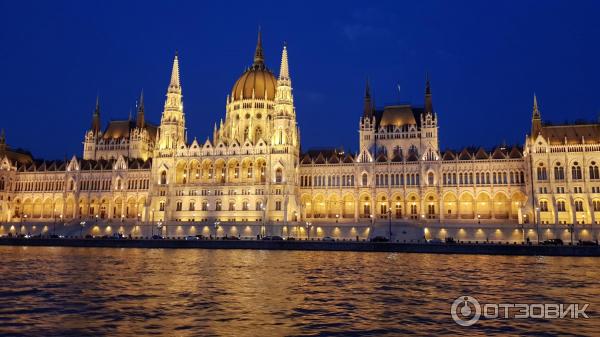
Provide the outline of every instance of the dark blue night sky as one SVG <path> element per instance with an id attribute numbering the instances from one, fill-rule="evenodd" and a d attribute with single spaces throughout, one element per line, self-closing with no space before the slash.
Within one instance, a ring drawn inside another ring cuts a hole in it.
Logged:
<path id="1" fill-rule="evenodd" d="M 283 42 L 288 43 L 292 79 L 303 147 L 342 146 L 355 150 L 358 145 L 358 120 L 361 113 L 365 79 L 369 76 L 377 106 L 405 101 L 422 106 L 425 75 L 428 71 L 432 82 L 434 106 L 439 116 L 440 148 L 458 148 L 469 145 L 522 144 L 530 126 L 532 95 L 537 92 L 543 119 L 558 122 L 580 119 L 597 120 L 600 109 L 600 1 L 464 1 L 317 2 L 215 1 L 211 3 L 168 1 L 161 2 L 139 1 L 2 1 L 0 5 L 0 127 L 6 129 L 8 144 L 31 150 L 35 156 L 49 159 L 81 154 L 84 132 L 90 125 L 96 94 L 100 94 L 103 121 L 126 118 L 142 88 L 145 94 L 147 119 L 159 122 L 175 50 L 179 51 L 189 141 L 196 137 L 203 142 L 212 132 L 213 123 L 224 117 L 226 96 L 245 67 L 251 64 L 258 26 L 262 25 L 266 62 L 277 74 Z"/>

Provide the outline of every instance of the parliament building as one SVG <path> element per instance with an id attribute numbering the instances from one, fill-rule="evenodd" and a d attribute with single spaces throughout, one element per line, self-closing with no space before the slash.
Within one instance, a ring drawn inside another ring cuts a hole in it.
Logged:
<path id="1" fill-rule="evenodd" d="M 423 103 L 416 106 L 404 104 L 375 108 L 368 83 L 364 95 L 364 107 L 357 109 L 359 145 L 357 153 L 348 153 L 339 149 L 301 150 L 287 47 L 283 47 L 278 76 L 266 66 L 260 32 L 253 62 L 235 82 L 226 99 L 225 116 L 215 123 L 213 134 L 203 142 L 187 135 L 178 55 L 174 59 L 160 123 L 156 126 L 146 119 L 142 92 L 135 117 L 103 123 L 100 102 L 96 102 L 90 128 L 84 133 L 82 154 L 63 161 L 45 161 L 8 145 L 4 133 L 0 137 L 0 235 L 10 233 L 63 231 L 66 235 L 84 232 L 99 235 L 119 232 L 141 237 L 160 232 L 166 236 L 206 235 L 252 237 L 258 235 L 357 237 L 367 238 L 393 224 L 396 237 L 425 232 L 425 236 L 449 236 L 509 240 L 517 230 L 560 236 L 571 225 L 577 227 L 579 237 L 594 236 L 593 227 L 600 219 L 600 124 L 551 125 L 543 122 L 536 96 L 533 100 L 531 129 L 522 146 L 500 146 L 490 149 L 470 147 L 455 151 L 441 151 L 438 140 L 438 121 L 429 80 L 425 82 Z"/>

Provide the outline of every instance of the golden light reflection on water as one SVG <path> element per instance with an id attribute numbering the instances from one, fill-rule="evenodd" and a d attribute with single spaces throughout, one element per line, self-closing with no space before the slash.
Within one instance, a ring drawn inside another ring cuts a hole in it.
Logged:
<path id="1" fill-rule="evenodd" d="M 452 322 L 449 313 L 451 302 L 460 295 L 471 294 L 483 302 L 516 303 L 541 301 L 590 303 L 591 311 L 600 309 L 598 259 L 409 254 L 333 252 L 301 252 L 234 250 L 190 250 L 76 248 L 0 247 L 2 262 L 0 266 L 0 332 L 7 334 L 140 336 L 152 333 L 173 336 L 219 335 L 227 336 L 338 335 L 359 335 L 378 334 L 401 335 L 411 333 L 424 335 L 459 334 L 468 332 Z M 521 334 L 531 329 L 556 334 L 571 332 L 590 334 L 600 327 L 598 320 L 576 321 L 502 321 L 481 321 L 482 335 L 487 332 Z"/>

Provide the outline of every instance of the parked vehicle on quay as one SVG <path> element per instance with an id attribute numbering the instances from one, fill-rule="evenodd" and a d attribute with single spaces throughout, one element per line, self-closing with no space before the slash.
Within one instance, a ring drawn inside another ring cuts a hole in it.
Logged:
<path id="1" fill-rule="evenodd" d="M 269 241 L 283 241 L 283 238 L 280 236 L 266 236 L 262 238 L 262 240 Z"/>
<path id="2" fill-rule="evenodd" d="M 562 239 L 549 239 L 539 243 L 542 245 L 562 245 L 564 244 Z"/>
<path id="3" fill-rule="evenodd" d="M 322 241 L 327 242 L 335 242 L 335 239 L 331 237 L 327 236 L 325 237 L 324 238 L 323 236 Z"/>
<path id="4" fill-rule="evenodd" d="M 381 236 L 376 236 L 372 238 L 371 237 L 370 242 L 389 242 L 389 239 L 387 237 Z"/>

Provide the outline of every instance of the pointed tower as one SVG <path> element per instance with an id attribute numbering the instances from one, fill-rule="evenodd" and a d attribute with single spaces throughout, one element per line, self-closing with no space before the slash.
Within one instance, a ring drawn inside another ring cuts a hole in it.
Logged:
<path id="1" fill-rule="evenodd" d="M 95 159 L 98 142 L 101 137 L 101 130 L 100 109 L 99 98 L 97 95 L 96 103 L 92 118 L 91 128 L 86 132 L 84 140 L 83 159 L 90 160 Z"/>
<path id="2" fill-rule="evenodd" d="M 368 78 L 367 78 L 365 86 L 365 93 L 364 98 L 363 113 L 359 123 L 359 146 L 360 150 L 359 161 L 364 162 L 369 162 L 373 160 L 372 155 L 375 145 L 375 126 L 376 122 L 373 99 Z"/>
<path id="3" fill-rule="evenodd" d="M 182 90 L 180 82 L 179 65 L 177 52 L 174 58 L 170 82 L 168 87 L 163 111 L 159 131 L 158 150 L 176 149 L 179 144 L 186 144 L 185 123 L 185 117 L 183 109 L 182 94 Z"/>
<path id="4" fill-rule="evenodd" d="M 275 114 L 274 118 L 272 144 L 277 145 L 286 145 L 297 146 L 298 144 L 296 119 L 289 68 L 287 46 L 284 45 L 282 53 L 280 71 L 279 77 L 277 81 L 277 86 L 275 98 Z"/>
<path id="5" fill-rule="evenodd" d="M 95 134 L 99 133 L 101 129 L 100 110 L 99 100 L 99 96 L 97 96 L 95 109 L 93 113 L 92 123 L 91 127 L 91 131 Z"/>
<path id="6" fill-rule="evenodd" d="M 432 114 L 434 113 L 432 100 L 431 89 L 429 78 L 428 74 L 426 74 L 426 80 L 425 97 L 424 112 L 427 114 Z"/>
<path id="7" fill-rule="evenodd" d="M 423 160 L 427 160 L 430 161 L 440 159 L 438 138 L 437 115 L 434 111 L 433 107 L 431 87 L 428 74 L 426 74 L 425 94 L 423 114 L 421 116 L 421 134 L 422 144 L 419 152 L 423 154 Z"/>
<path id="8" fill-rule="evenodd" d="M 374 108 L 371 96 L 370 87 L 369 82 L 367 77 L 366 83 L 364 100 L 363 117 L 369 118 L 370 119 L 373 117 L 374 113 Z"/>
<path id="9" fill-rule="evenodd" d="M 531 137 L 533 138 L 537 137 L 540 132 L 541 132 L 542 126 L 541 114 L 538 107 L 537 97 L 536 96 L 534 92 L 533 101 L 532 118 Z"/>
<path id="10" fill-rule="evenodd" d="M 258 66 L 262 66 L 264 69 L 264 55 L 262 45 L 262 36 L 260 27 L 259 26 L 258 32 L 257 45 L 255 50 L 253 66 L 257 67 Z"/>
<path id="11" fill-rule="evenodd" d="M 145 126 L 145 121 L 144 102 L 143 89 L 142 89 L 139 100 L 139 105 L 137 111 L 136 123 L 136 127 L 139 129 L 143 129 Z"/>
<path id="12" fill-rule="evenodd" d="M 6 142 L 6 138 L 4 129 L 1 129 L 0 132 L 0 152 L 5 151 L 7 148 Z"/>
<path id="13" fill-rule="evenodd" d="M 272 130 L 271 143 L 273 150 L 271 156 L 270 163 L 276 163 L 269 168 L 270 183 L 279 186 L 283 191 L 284 196 L 281 206 L 277 206 L 273 203 L 266 205 L 267 209 L 274 211 L 271 215 L 277 217 L 281 216 L 284 220 L 284 223 L 288 221 L 297 221 L 294 217 L 294 212 L 298 215 L 299 203 L 297 199 L 299 192 L 297 184 L 300 144 L 293 97 L 288 57 L 287 46 L 284 44 L 281 56 L 280 70 L 277 82 Z"/>

